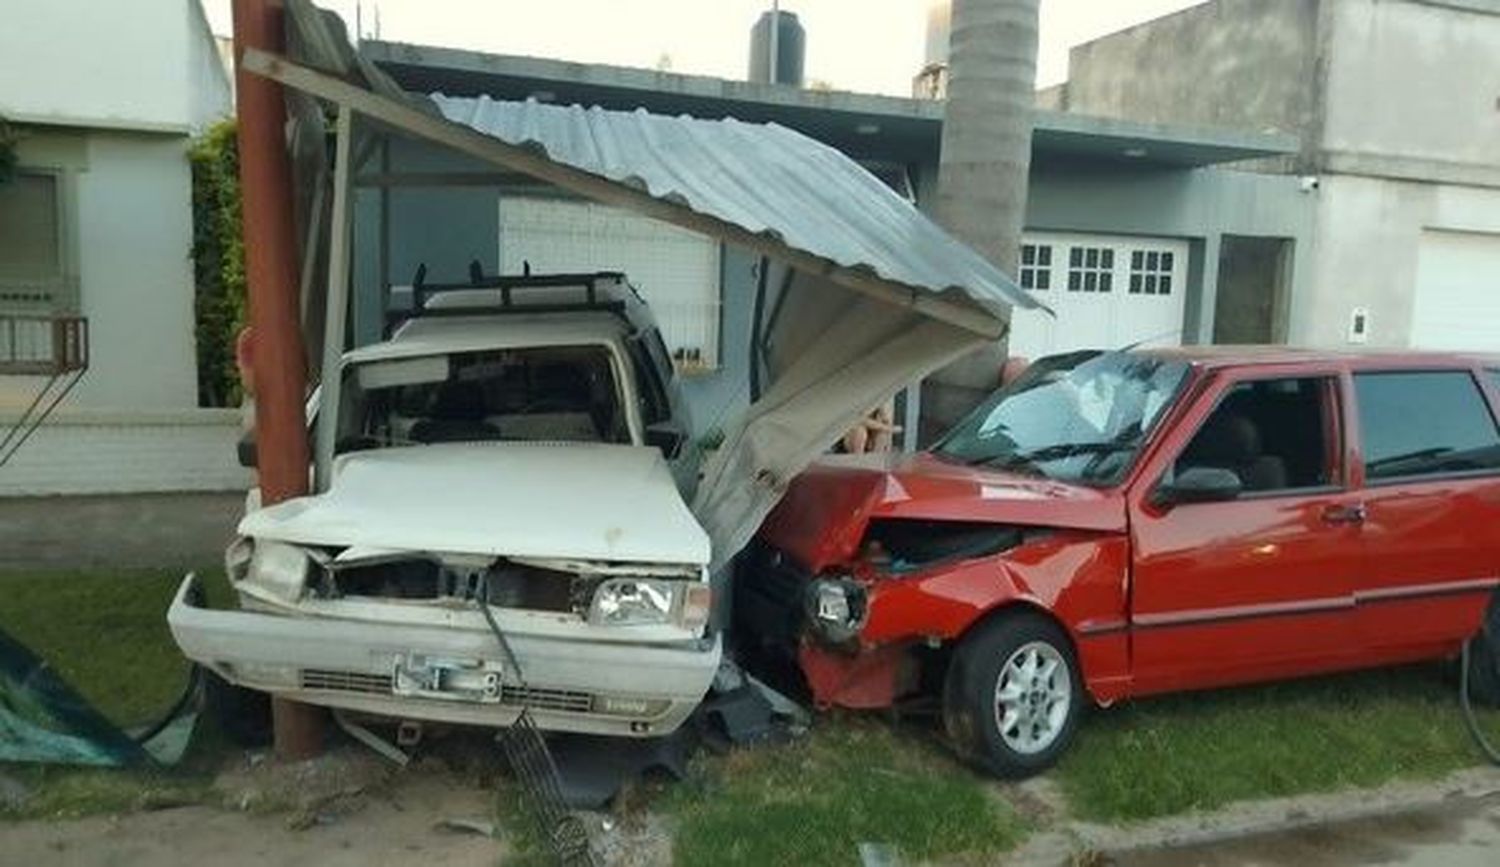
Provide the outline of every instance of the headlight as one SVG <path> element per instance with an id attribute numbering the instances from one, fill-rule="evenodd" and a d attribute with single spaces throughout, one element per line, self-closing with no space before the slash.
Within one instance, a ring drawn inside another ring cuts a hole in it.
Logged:
<path id="1" fill-rule="evenodd" d="M 866 612 L 866 594 L 863 586 L 848 578 L 819 578 L 808 585 L 806 604 L 808 620 L 813 629 L 824 638 L 835 643 L 843 643 L 855 637 L 863 625 Z"/>
<path id="2" fill-rule="evenodd" d="M 603 581 L 596 590 L 590 612 L 590 621 L 602 625 L 638 625 L 670 622 L 674 607 L 677 582 L 640 578 L 614 578 Z"/>
<path id="3" fill-rule="evenodd" d="M 303 594 L 312 560 L 308 552 L 299 547 L 285 543 L 266 541 L 256 541 L 245 578 L 237 586 L 241 591 L 270 601 L 289 604 L 297 601 Z"/>
<path id="4" fill-rule="evenodd" d="M 589 621 L 598 625 L 618 626 L 673 623 L 693 632 L 701 632 L 708 622 L 711 606 L 711 591 L 707 583 L 634 577 L 606 579 L 596 588 L 589 614 Z"/>

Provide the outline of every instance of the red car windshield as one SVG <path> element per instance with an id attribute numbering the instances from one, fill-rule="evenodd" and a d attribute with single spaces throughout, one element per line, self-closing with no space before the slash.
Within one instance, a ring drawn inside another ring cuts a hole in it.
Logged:
<path id="1" fill-rule="evenodd" d="M 1000 390 L 956 426 L 932 449 L 936 455 L 959 462 L 1026 472 L 1061 481 L 1101 487 L 1119 483 L 1165 409 L 1172 403 L 1186 378 L 1189 367 L 1183 362 L 1124 352 L 1080 352 L 1040 359 L 1012 384 Z"/>

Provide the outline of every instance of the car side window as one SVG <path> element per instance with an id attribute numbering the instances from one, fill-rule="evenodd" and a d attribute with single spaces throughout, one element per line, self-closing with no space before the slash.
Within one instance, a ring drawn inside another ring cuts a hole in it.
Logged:
<path id="1" fill-rule="evenodd" d="M 651 363 L 648 348 L 640 338 L 627 341 L 628 354 L 632 363 L 639 393 L 637 397 L 642 417 L 642 423 L 648 426 L 671 420 L 671 408 L 662 382 L 655 367 Z"/>
<path id="2" fill-rule="evenodd" d="M 1190 468 L 1228 469 L 1238 476 L 1245 494 L 1327 487 L 1337 482 L 1337 449 L 1332 439 L 1334 413 L 1332 379 L 1325 376 L 1244 381 L 1235 385 L 1226 393 L 1175 462 L 1172 471 L 1174 478 Z"/>
<path id="3" fill-rule="evenodd" d="M 1500 431 L 1473 376 L 1467 371 L 1357 373 L 1354 378 L 1361 430 L 1361 444 L 1367 479 L 1373 481 L 1483 471 L 1500 471 Z"/>

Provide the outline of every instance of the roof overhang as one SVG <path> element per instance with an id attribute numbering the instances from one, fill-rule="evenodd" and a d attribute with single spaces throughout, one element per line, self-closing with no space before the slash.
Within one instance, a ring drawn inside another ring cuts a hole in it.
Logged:
<path id="1" fill-rule="evenodd" d="M 944 109 L 942 101 L 798 88 L 667 72 L 391 42 L 364 41 L 360 52 L 408 91 L 512 100 L 534 99 L 555 104 L 592 106 L 712 119 L 730 117 L 754 123 L 776 122 L 836 147 L 857 158 L 900 156 L 913 161 L 937 160 Z M 1038 160 L 1077 159 L 1120 164 L 1188 168 L 1296 153 L 1299 144 L 1294 136 L 1158 125 L 1040 109 L 1034 115 L 1033 154 Z"/>

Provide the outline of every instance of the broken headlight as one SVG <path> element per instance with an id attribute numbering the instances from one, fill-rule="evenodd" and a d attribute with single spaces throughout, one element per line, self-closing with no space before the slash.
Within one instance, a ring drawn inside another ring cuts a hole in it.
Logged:
<path id="1" fill-rule="evenodd" d="M 290 604 L 301 598 L 314 560 L 307 550 L 297 546 L 273 541 L 256 541 L 246 574 L 237 587 L 243 592 L 269 601 Z"/>
<path id="2" fill-rule="evenodd" d="M 707 584 L 672 580 L 630 577 L 605 579 L 595 590 L 588 618 L 593 624 L 615 626 L 674 623 L 693 631 L 699 631 L 706 625 L 710 611 L 711 591 Z"/>
<path id="3" fill-rule="evenodd" d="M 806 604 L 808 621 L 819 635 L 833 643 L 843 643 L 855 637 L 864 623 L 867 605 L 866 592 L 863 586 L 849 578 L 820 578 L 809 583 L 807 590 Z"/>

